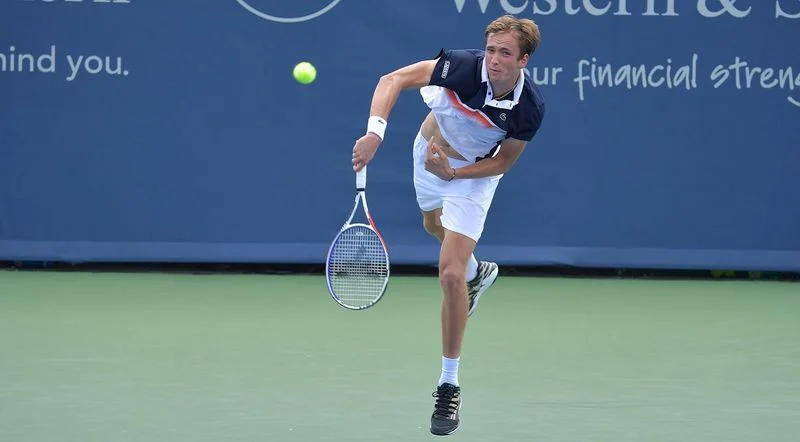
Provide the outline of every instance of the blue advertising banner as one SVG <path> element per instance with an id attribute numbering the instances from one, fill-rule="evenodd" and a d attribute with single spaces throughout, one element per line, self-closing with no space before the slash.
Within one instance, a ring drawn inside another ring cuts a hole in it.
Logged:
<path id="1" fill-rule="evenodd" d="M 542 44 L 527 67 L 548 103 L 542 128 L 498 188 L 477 254 L 502 264 L 769 270 L 800 271 L 800 0 L 415 0 L 371 2 L 352 0 L 231 0 L 201 1 L 159 0 L 8 0 L 0 3 L 0 260 L 323 263 L 329 243 L 351 209 L 354 181 L 350 160 L 353 141 L 364 133 L 374 87 L 381 75 L 449 48 L 483 48 L 485 25 L 505 13 L 535 19 L 542 31 Z M 411 144 L 427 111 L 418 91 L 404 91 L 390 117 L 386 138 L 370 168 L 368 198 L 395 264 L 435 264 L 439 245 L 424 232 L 411 181 Z M 300 61 L 311 61 L 319 71 L 315 82 L 304 86 L 293 79 L 292 68 Z"/>

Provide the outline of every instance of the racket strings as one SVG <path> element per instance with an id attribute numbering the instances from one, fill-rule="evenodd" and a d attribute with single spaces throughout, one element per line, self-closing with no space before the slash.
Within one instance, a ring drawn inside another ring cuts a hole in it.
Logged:
<path id="1" fill-rule="evenodd" d="M 336 241 L 331 252 L 329 267 L 329 278 L 335 295 L 346 304 L 359 307 L 370 304 L 383 293 L 388 277 L 389 268 L 386 253 L 382 243 L 374 231 L 365 226 L 352 226 L 344 231 Z"/>

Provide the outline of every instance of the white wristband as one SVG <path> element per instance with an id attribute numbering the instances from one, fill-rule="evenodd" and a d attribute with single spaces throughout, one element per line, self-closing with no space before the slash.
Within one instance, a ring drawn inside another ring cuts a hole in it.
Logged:
<path id="1" fill-rule="evenodd" d="M 367 133 L 373 133 L 379 137 L 382 141 L 384 138 L 384 136 L 387 125 L 387 121 L 381 117 L 375 116 L 370 116 L 368 120 Z"/>

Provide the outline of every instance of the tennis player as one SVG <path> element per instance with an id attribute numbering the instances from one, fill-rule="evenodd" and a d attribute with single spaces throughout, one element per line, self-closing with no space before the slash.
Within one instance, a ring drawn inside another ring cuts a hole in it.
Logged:
<path id="1" fill-rule="evenodd" d="M 539 27 L 531 20 L 505 15 L 493 21 L 485 28 L 485 49 L 443 50 L 433 59 L 420 61 L 380 77 L 372 99 L 366 134 L 357 141 L 353 149 L 352 164 L 355 172 L 365 167 L 374 156 L 384 137 L 388 118 L 401 92 L 407 89 L 418 89 L 430 110 L 413 142 L 413 177 L 417 201 L 422 213 L 424 229 L 441 242 L 439 261 L 439 278 L 443 293 L 441 312 L 442 352 L 442 368 L 436 392 L 430 430 L 435 436 L 452 434 L 460 424 L 461 391 L 458 374 L 462 343 L 468 316 L 474 312 L 480 297 L 498 276 L 496 263 L 476 261 L 473 252 L 482 234 L 487 214 L 500 179 L 515 163 L 540 126 L 545 112 L 544 99 L 524 69 L 540 42 Z"/>

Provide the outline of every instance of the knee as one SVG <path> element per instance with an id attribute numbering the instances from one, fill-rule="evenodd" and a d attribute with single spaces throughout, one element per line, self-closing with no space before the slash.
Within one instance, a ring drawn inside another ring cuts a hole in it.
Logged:
<path id="1" fill-rule="evenodd" d="M 465 276 L 466 270 L 466 265 L 462 266 L 451 264 L 440 265 L 439 278 L 440 282 L 446 293 L 456 293 L 458 288 L 466 286 Z"/>

